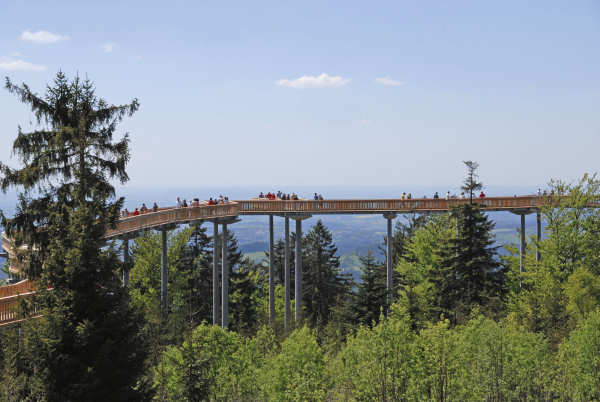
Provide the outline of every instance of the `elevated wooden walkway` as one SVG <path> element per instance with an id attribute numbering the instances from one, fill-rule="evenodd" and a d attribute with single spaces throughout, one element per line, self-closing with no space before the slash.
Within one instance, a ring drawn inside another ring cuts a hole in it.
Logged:
<path id="1" fill-rule="evenodd" d="M 226 225 L 242 215 L 257 215 L 278 216 L 299 220 L 313 215 L 336 214 L 382 214 L 388 221 L 388 236 L 391 236 L 391 220 L 396 214 L 409 213 L 432 213 L 448 211 L 455 207 L 468 203 L 469 199 L 380 199 L 310 200 L 269 200 L 265 199 L 239 200 L 217 205 L 205 205 L 181 208 L 173 207 L 161 208 L 155 212 L 148 212 L 135 216 L 130 216 L 120 219 L 116 228 L 106 232 L 106 239 L 118 238 L 129 239 L 146 230 L 163 230 L 179 225 L 193 222 L 210 221 L 214 222 L 216 228 L 219 223 Z M 475 199 L 474 202 L 487 211 L 509 211 L 523 215 L 536 211 L 542 207 L 551 203 L 552 199 L 548 197 L 528 196 L 492 197 Z M 21 297 L 26 297 L 35 293 L 35 285 L 26 280 L 14 285 L 0 287 L 0 326 L 19 321 L 15 307 Z M 2 232 L 2 245 L 11 260 L 11 271 L 19 272 L 11 240 Z M 392 267 L 390 262 L 387 267 L 389 279 Z M 270 232 L 274 231 L 272 219 L 270 219 Z M 524 228 L 524 215 L 521 223 Z M 522 244 L 524 241 L 524 234 L 522 234 Z M 286 306 L 290 302 L 286 298 Z"/>
<path id="2" fill-rule="evenodd" d="M 356 199 L 315 201 L 311 200 L 292 200 L 288 201 L 259 199 L 257 200 L 238 200 L 226 204 L 179 208 L 173 207 L 121 219 L 116 229 L 107 232 L 106 237 L 111 238 L 143 230 L 160 228 L 162 226 L 231 217 L 236 217 L 240 215 L 288 215 L 360 214 L 407 213 L 417 212 L 419 213 L 448 211 L 454 207 L 468 203 L 469 199 L 413 199 L 409 200 L 391 199 Z M 527 196 L 513 197 L 492 197 L 474 200 L 482 209 L 490 211 L 533 211 L 545 205 L 549 202 L 547 197 Z"/>

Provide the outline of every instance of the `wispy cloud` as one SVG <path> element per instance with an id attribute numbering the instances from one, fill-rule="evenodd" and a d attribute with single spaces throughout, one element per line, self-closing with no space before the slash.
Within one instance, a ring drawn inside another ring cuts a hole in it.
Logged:
<path id="1" fill-rule="evenodd" d="M 112 42 L 107 42 L 102 45 L 102 48 L 105 53 L 111 53 L 114 49 L 116 46 L 116 44 Z"/>
<path id="2" fill-rule="evenodd" d="M 32 42 L 40 44 L 51 44 L 60 42 L 69 39 L 69 37 L 65 35 L 62 35 L 42 30 L 34 32 L 26 30 L 21 33 L 20 39 L 25 41 Z"/>
<path id="3" fill-rule="evenodd" d="M 362 126 L 366 126 L 372 124 L 372 120 L 367 119 L 363 119 L 359 121 L 360 125 Z"/>
<path id="4" fill-rule="evenodd" d="M 47 70 L 46 66 L 41 65 L 37 65 L 32 63 L 21 60 L 14 60 L 0 59 L 0 70 L 13 71 L 19 71 L 38 72 Z"/>
<path id="5" fill-rule="evenodd" d="M 405 84 L 405 82 L 392 79 L 389 77 L 383 77 L 379 78 L 376 78 L 375 81 L 380 84 L 388 86 L 401 86 Z"/>
<path id="6" fill-rule="evenodd" d="M 281 79 L 275 82 L 277 86 L 301 89 L 304 88 L 315 88 L 338 87 L 348 84 L 351 80 L 340 76 L 331 76 L 325 73 L 317 76 L 306 75 L 295 79 Z"/>

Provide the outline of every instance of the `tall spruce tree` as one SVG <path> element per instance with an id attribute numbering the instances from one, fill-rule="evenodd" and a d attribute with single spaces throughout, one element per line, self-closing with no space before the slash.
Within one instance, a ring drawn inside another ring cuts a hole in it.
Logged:
<path id="1" fill-rule="evenodd" d="M 457 220 L 457 236 L 451 239 L 439 252 L 441 259 L 440 265 L 432 270 L 433 277 L 432 282 L 436 285 L 437 304 L 441 311 L 450 315 L 456 322 L 465 319 L 474 306 L 480 306 L 484 309 L 498 307 L 505 293 L 505 273 L 498 259 L 497 251 L 498 247 L 494 246 L 493 229 L 495 225 L 489 218 L 476 204 L 471 202 L 452 210 L 451 214 Z M 463 190 L 468 191 L 470 195 L 476 190 L 482 188 L 482 184 L 476 181 L 477 162 L 466 161 L 468 173 Z"/>
<path id="2" fill-rule="evenodd" d="M 188 321 L 190 328 L 194 328 L 204 321 L 211 322 L 212 318 L 212 239 L 206 234 L 207 229 L 198 223 L 191 226 L 192 230 L 189 241 L 184 249 L 180 264 L 180 270 L 179 274 L 187 277 L 186 301 L 188 313 Z"/>
<path id="3" fill-rule="evenodd" d="M 134 387 L 142 371 L 145 354 L 145 341 L 139 336 L 140 318 L 129 307 L 127 293 L 122 290 L 117 272 L 121 262 L 112 248 L 104 249 L 104 232 L 116 224 L 124 199 L 115 199 L 114 181 L 124 183 L 129 179 L 125 170 L 129 157 L 129 138 L 126 134 L 119 141 L 114 141 L 117 125 L 124 117 L 132 115 L 139 107 L 137 100 L 122 106 L 111 105 L 96 96 L 93 84 L 77 77 L 70 81 L 60 71 L 44 96 L 37 95 L 25 84 L 19 86 L 6 79 L 6 88 L 31 108 L 37 120 L 38 128 L 26 134 L 20 127 L 12 150 L 23 166 L 15 169 L 0 163 L 0 184 L 3 191 L 15 186 L 20 191 L 16 213 L 11 220 L 2 215 L 2 223 L 17 247 L 27 244 L 22 261 L 24 273 L 30 278 L 39 281 L 40 289 L 34 301 L 43 317 L 24 322 L 23 343 L 8 351 L 14 364 L 3 372 L 0 387 L 3 400 L 94 401 L 142 399 Z"/>
<path id="4" fill-rule="evenodd" d="M 356 322 L 369 325 L 378 322 L 380 315 L 382 311 L 387 311 L 386 271 L 384 266 L 377 260 L 370 249 L 365 256 L 359 256 L 362 274 L 361 281 L 358 285 L 353 304 L 353 311 Z"/>
<path id="5" fill-rule="evenodd" d="M 350 275 L 343 274 L 340 268 L 340 260 L 337 254 L 337 248 L 333 242 L 331 233 L 323 224 L 320 219 L 308 234 L 307 233 L 304 244 L 303 269 L 303 298 L 305 309 L 305 319 L 313 326 L 326 325 L 331 317 L 331 312 L 338 301 L 343 299 L 343 294 L 350 291 Z"/>

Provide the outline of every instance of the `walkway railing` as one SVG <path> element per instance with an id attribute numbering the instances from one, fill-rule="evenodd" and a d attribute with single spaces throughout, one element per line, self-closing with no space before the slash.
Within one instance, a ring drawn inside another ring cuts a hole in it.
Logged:
<path id="1" fill-rule="evenodd" d="M 0 299 L 7 297 L 14 296 L 31 292 L 37 290 L 37 284 L 27 279 L 19 282 L 15 284 L 3 286 L 0 287 Z"/>
<path id="2" fill-rule="evenodd" d="M 469 199 L 414 199 L 408 200 L 390 199 L 368 200 L 325 200 L 321 201 L 305 200 L 292 201 L 268 200 L 252 200 L 236 201 L 239 205 L 239 214 L 297 213 L 333 214 L 340 213 L 371 213 L 394 212 L 426 212 L 447 211 L 454 207 L 468 203 Z M 473 199 L 475 203 L 487 210 L 503 210 L 537 208 L 546 204 L 546 199 L 536 196 L 523 196 L 519 197 L 494 197 Z"/>
<path id="3" fill-rule="evenodd" d="M 25 298 L 33 296 L 37 292 L 32 291 L 26 293 L 0 298 L 0 326 L 17 322 L 24 318 L 20 313 L 18 307 L 19 301 Z M 36 311 L 34 311 L 32 316 L 36 316 Z"/>
<path id="4" fill-rule="evenodd" d="M 222 217 L 234 217 L 238 215 L 239 208 L 237 203 L 232 202 L 227 204 L 197 206 L 199 207 L 174 208 L 145 213 L 137 216 L 131 216 L 120 220 L 116 229 L 107 231 L 105 238 L 109 238 L 142 230 L 159 227 L 163 225 L 186 223 L 197 220 L 208 219 L 212 219 Z"/>

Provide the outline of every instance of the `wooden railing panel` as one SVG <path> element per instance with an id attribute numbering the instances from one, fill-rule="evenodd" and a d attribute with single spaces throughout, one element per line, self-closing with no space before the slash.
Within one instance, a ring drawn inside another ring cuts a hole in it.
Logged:
<path id="1" fill-rule="evenodd" d="M 37 290 L 37 285 L 33 282 L 27 279 L 19 282 L 15 284 L 3 286 L 0 287 L 0 299 L 3 298 L 31 292 Z"/>
<path id="2" fill-rule="evenodd" d="M 128 233 L 163 226 L 161 225 L 175 224 L 205 219 L 212 219 L 222 217 L 232 217 L 238 215 L 238 205 L 234 203 L 214 205 L 206 205 L 194 207 L 178 208 L 167 208 L 154 212 L 147 213 L 136 216 L 131 216 L 120 220 L 116 229 L 108 231 L 105 237 L 109 238 Z"/>
<path id="3" fill-rule="evenodd" d="M 34 295 L 35 291 L 26 293 L 2 298 L 0 298 L 0 326 L 14 322 L 19 320 L 23 318 L 19 313 L 18 308 L 19 301 L 23 298 L 30 297 Z M 33 313 L 34 317 L 38 311 L 34 311 Z"/>

